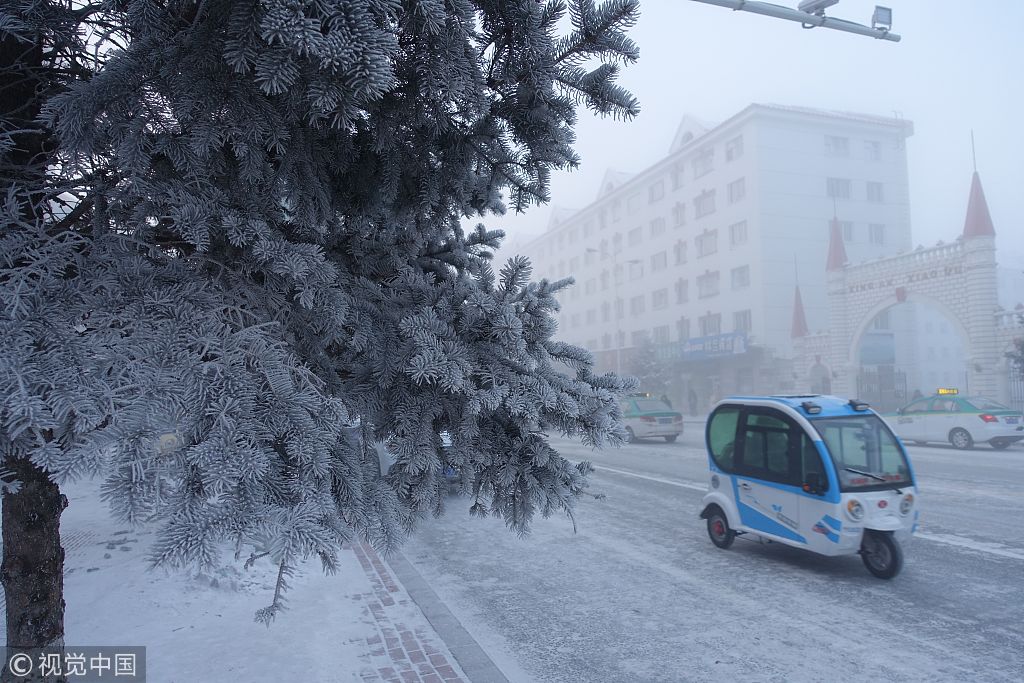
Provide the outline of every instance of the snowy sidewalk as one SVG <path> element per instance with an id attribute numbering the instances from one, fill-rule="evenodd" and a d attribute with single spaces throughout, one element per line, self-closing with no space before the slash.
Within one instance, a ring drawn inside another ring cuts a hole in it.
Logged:
<path id="1" fill-rule="evenodd" d="M 447 609 L 431 601 L 432 590 L 416 584 L 415 596 L 426 595 L 426 609 L 421 609 L 390 566 L 370 547 L 359 543 L 338 553 L 339 571 L 333 576 L 324 575 L 317 560 L 299 567 L 286 594 L 287 607 L 268 628 L 253 621 L 255 611 L 271 602 L 277 569 L 264 559 L 248 570 L 228 556 L 218 569 L 205 573 L 150 570 L 146 555 L 153 539 L 152 531 L 130 529 L 114 521 L 99 497 L 99 483 L 90 480 L 67 488 L 70 505 L 62 517 L 62 536 L 65 553 L 66 645 L 71 646 L 145 646 L 148 683 L 199 683 L 232 680 L 273 683 L 291 681 L 421 683 L 504 680 L 487 674 L 488 660 L 470 638 L 469 648 L 459 639 L 461 626 L 444 621 Z M 470 675 L 459 665 L 439 631 L 449 638 L 454 633 Z M 391 561 L 420 580 L 417 573 L 399 554 Z M 440 625 L 436 630 L 424 612 Z"/>

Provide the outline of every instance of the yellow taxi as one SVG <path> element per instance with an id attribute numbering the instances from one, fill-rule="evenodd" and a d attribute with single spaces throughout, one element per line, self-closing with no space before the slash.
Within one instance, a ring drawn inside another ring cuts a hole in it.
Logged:
<path id="1" fill-rule="evenodd" d="M 919 399 L 899 409 L 895 415 L 885 416 L 901 440 L 922 444 L 933 442 L 947 442 L 959 449 L 970 449 L 977 443 L 987 443 L 996 449 L 1004 449 L 1024 438 L 1024 415 L 1020 412 L 987 398 L 972 396 L 961 396 L 956 388 L 944 388 L 938 390 L 935 395 Z"/>

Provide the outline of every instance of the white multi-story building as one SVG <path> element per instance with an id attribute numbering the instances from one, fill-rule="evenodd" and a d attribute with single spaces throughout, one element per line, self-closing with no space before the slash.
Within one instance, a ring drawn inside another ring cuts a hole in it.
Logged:
<path id="1" fill-rule="evenodd" d="M 665 158 L 636 175 L 608 172 L 592 205 L 570 214 L 558 213 L 544 234 L 522 247 L 535 265 L 535 275 L 552 279 L 573 276 L 577 284 L 561 297 L 560 337 L 594 350 L 601 368 L 628 371 L 627 358 L 646 339 L 678 356 L 681 373 L 705 400 L 716 392 L 753 390 L 763 384 L 757 378 L 779 368 L 774 359 L 790 357 L 795 285 L 799 282 L 808 327 L 813 331 L 828 325 L 825 267 L 831 220 L 838 219 L 851 263 L 911 249 L 906 141 L 913 124 L 901 119 L 754 103 L 721 124 L 710 126 L 686 115 Z M 778 389 L 778 375 L 771 375 L 772 388 Z"/>

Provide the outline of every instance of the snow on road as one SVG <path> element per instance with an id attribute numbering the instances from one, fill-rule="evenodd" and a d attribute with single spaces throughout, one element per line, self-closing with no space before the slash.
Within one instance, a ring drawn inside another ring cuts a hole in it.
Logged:
<path id="1" fill-rule="evenodd" d="M 603 499 L 582 498 L 576 513 L 577 535 L 567 519 L 538 520 L 531 535 L 522 540 L 507 532 L 498 519 L 467 519 L 468 500 L 453 499 L 445 517 L 429 521 L 405 549 L 408 556 L 496 659 L 511 657 L 530 678 L 540 681 L 818 680 L 992 681 L 1024 679 L 1024 600 L 1020 598 L 1021 546 L 982 538 L 966 525 L 958 527 L 956 510 L 947 510 L 927 536 L 908 545 L 905 573 L 889 583 L 869 576 L 858 557 L 824 558 L 794 548 L 739 539 L 729 552 L 711 546 L 698 515 L 704 454 L 686 445 L 633 444 L 621 450 L 597 455 L 567 441 L 556 444 L 572 458 L 590 458 L 597 467 L 590 492 L 606 494 Z M 937 491 L 928 506 L 939 509 L 947 503 Z M 970 476 L 936 469 L 936 476 Z M 971 506 L 965 519 L 971 521 L 980 501 Z M 971 466 L 950 461 L 941 468 Z"/>

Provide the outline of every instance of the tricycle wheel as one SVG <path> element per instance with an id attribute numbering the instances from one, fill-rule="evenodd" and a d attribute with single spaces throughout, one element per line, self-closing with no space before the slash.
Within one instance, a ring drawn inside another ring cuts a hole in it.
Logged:
<path id="1" fill-rule="evenodd" d="M 709 536 L 712 542 L 718 547 L 723 549 L 727 549 L 732 545 L 736 535 L 736 532 L 730 528 L 725 514 L 719 507 L 715 506 L 709 510 L 707 518 L 707 527 Z"/>
<path id="2" fill-rule="evenodd" d="M 879 579 L 890 579 L 896 576 L 902 568 L 903 562 L 903 554 L 900 546 L 893 536 L 891 532 L 866 531 L 862 543 L 860 553 L 867 570 Z"/>

